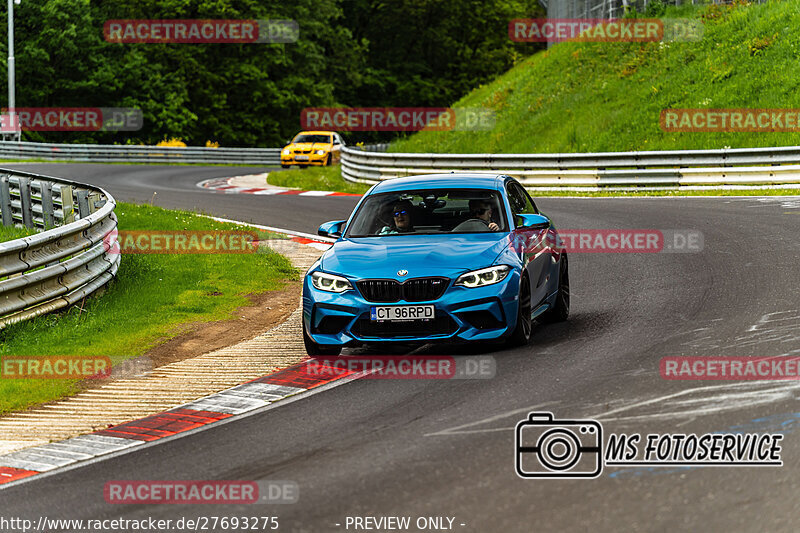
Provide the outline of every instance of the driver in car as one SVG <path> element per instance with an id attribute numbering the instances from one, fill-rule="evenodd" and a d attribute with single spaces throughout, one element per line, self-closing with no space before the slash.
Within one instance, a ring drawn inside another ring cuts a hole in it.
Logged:
<path id="1" fill-rule="evenodd" d="M 385 226 L 379 231 L 378 235 L 396 234 L 403 233 L 410 233 L 415 231 L 411 219 L 411 210 L 413 205 L 411 201 L 407 200 L 401 200 L 394 205 L 392 213 L 393 217 L 393 224 L 390 226 Z"/>
<path id="2" fill-rule="evenodd" d="M 477 199 L 469 200 L 470 218 L 454 228 L 452 232 L 478 232 L 489 231 L 493 232 L 501 230 L 499 225 L 491 220 L 493 212 L 492 203 L 486 200 Z"/>

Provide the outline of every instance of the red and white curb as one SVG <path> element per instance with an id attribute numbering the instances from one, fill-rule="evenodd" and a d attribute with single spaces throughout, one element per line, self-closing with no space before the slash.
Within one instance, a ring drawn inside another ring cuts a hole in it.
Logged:
<path id="1" fill-rule="evenodd" d="M 236 180 L 240 180 L 242 176 L 227 178 L 215 178 L 202 181 L 197 184 L 198 187 L 222 193 L 231 194 L 277 195 L 291 195 L 307 197 L 342 196 L 358 197 L 362 196 L 361 194 L 324 191 L 307 191 L 273 186 L 253 187 L 238 185 L 233 182 Z"/>
<path id="2" fill-rule="evenodd" d="M 252 227 L 258 229 L 287 235 L 291 241 L 301 244 L 323 251 L 328 250 L 335 241 L 335 239 L 317 236 L 311 234 L 280 228 L 256 224 L 206 215 L 199 215 L 219 222 L 230 223 Z"/>
<path id="3" fill-rule="evenodd" d="M 332 369 L 321 377 L 318 371 L 309 371 L 309 367 L 315 360 L 309 359 L 303 362 L 280 371 L 171 409 L 167 411 L 62 441 L 29 448 L 0 456 L 0 486 L 25 480 L 34 476 L 87 462 L 99 457 L 131 451 L 140 446 L 240 417 L 289 397 L 305 393 L 343 379 L 360 377 L 363 373 L 345 369 Z"/>
<path id="4" fill-rule="evenodd" d="M 262 409 L 280 400 L 314 390 L 342 379 L 358 377 L 354 371 L 334 370 L 321 377 L 318 372 L 309 373 L 308 366 L 314 359 L 308 360 L 280 371 L 176 407 L 167 411 L 62 441 L 28 448 L 0 456 L 0 488 L 5 488 L 9 484 L 22 481 L 37 475 L 75 466 L 104 456 L 117 455 L 158 440 L 170 438 Z M 288 235 L 291 241 L 326 251 L 335 240 L 295 231 L 203 215 L 216 221 L 233 223 Z"/>

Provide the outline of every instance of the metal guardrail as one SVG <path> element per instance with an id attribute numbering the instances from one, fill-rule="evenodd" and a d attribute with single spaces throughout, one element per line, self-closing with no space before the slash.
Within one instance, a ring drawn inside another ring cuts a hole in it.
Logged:
<path id="1" fill-rule="evenodd" d="M 122 145 L 60 144 L 21 142 L 0 142 L 0 159 L 31 159 L 103 162 L 161 163 L 166 162 L 191 163 L 276 165 L 280 163 L 280 148 L 243 148 L 169 147 Z"/>
<path id="2" fill-rule="evenodd" d="M 741 149 L 547 154 L 455 154 L 367 152 L 344 147 L 342 151 L 342 175 L 347 181 L 371 183 L 404 176 L 455 171 L 472 171 L 482 173 L 507 174 L 515 177 L 528 187 L 686 186 L 758 185 L 800 184 L 800 147 L 751 148 Z"/>
<path id="3" fill-rule="evenodd" d="M 42 231 L 34 235 L 0 243 L 0 327 L 69 306 L 81 300 L 109 282 L 117 272 L 120 260 L 119 253 L 109 251 L 116 243 L 117 220 L 114 211 L 116 203 L 113 197 L 102 189 L 67 180 L 12 170 L 0 169 L 0 215 L 5 226 L 18 225 Z"/>

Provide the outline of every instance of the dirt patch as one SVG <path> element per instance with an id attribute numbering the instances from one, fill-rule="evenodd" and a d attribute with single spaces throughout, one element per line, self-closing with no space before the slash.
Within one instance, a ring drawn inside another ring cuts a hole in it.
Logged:
<path id="1" fill-rule="evenodd" d="M 144 354 L 155 367 L 190 358 L 253 338 L 285 321 L 298 306 L 301 282 L 297 281 L 289 281 L 283 290 L 247 296 L 252 304 L 236 309 L 233 314 L 237 318 L 221 321 L 184 324 L 180 326 L 181 334 L 166 341 Z"/>

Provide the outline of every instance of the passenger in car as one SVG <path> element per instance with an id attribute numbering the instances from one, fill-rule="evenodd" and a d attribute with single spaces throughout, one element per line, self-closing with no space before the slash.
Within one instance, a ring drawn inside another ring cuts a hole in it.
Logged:
<path id="1" fill-rule="evenodd" d="M 479 199 L 474 199 L 469 201 L 470 219 L 463 222 L 454 228 L 452 232 L 482 232 L 480 231 L 493 232 L 501 230 L 499 225 L 491 220 L 493 212 L 492 203 L 488 201 Z"/>

